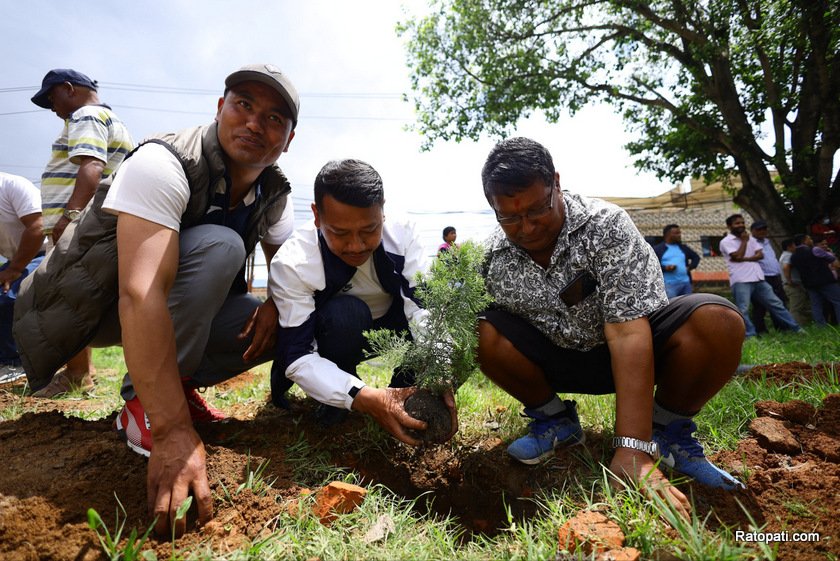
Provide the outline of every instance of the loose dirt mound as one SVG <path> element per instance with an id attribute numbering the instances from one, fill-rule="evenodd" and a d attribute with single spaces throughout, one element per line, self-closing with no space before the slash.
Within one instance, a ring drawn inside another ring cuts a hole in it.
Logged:
<path id="1" fill-rule="evenodd" d="M 770 380 L 777 383 L 805 382 L 817 379 L 827 379 L 830 372 L 840 372 L 840 363 L 824 363 L 813 365 L 802 362 L 789 362 L 787 363 L 777 363 L 762 365 L 757 365 L 742 374 L 746 378 L 755 380 L 762 379 Z"/>
<path id="2" fill-rule="evenodd" d="M 354 414 L 341 427 L 322 431 L 308 422 L 309 402 L 297 404 L 293 415 L 264 404 L 247 414 L 251 418 L 198 428 L 208 448 L 208 472 L 215 497 L 216 521 L 200 531 L 193 530 L 177 542 L 180 549 L 211 539 L 217 552 L 234 549 L 246 539 L 273 533 L 280 510 L 303 491 L 284 452 L 304 438 L 317 450 L 329 453 L 333 464 L 357 471 L 367 484 L 381 483 L 399 495 L 414 498 L 426 492 L 431 501 L 424 508 L 455 514 L 468 531 L 494 534 L 506 521 L 505 504 L 518 516 L 528 516 L 535 507 L 526 499 L 542 488 L 561 488 L 564 481 L 586 469 L 578 451 L 561 452 L 549 464 L 532 468 L 516 464 L 506 456 L 503 442 L 489 433 L 470 442 L 458 437 L 457 444 L 416 450 L 396 444 L 356 455 L 353 445 L 365 431 L 365 420 Z M 0 559 L 100 560 L 101 556 L 95 535 L 86 526 L 86 510 L 96 508 L 109 528 L 115 528 L 116 494 L 124 506 L 128 527 L 144 531 L 149 524 L 145 509 L 145 459 L 128 450 L 115 436 L 112 419 L 89 421 L 66 418 L 59 412 L 37 412 L 0 424 L 0 457 L 3 463 L 0 484 Z M 689 484 L 682 489 L 694 497 L 701 517 L 713 511 L 711 520 L 745 530 L 750 526 L 739 501 L 758 524 L 766 524 L 766 531 L 819 532 L 823 539 L 817 543 L 780 543 L 780 559 L 824 559 L 827 552 L 840 550 L 840 495 L 840 394 L 834 394 L 818 410 L 797 402 L 756 404 L 759 418 L 777 422 L 759 422 L 754 435 L 741 442 L 736 450 L 719 454 L 715 461 L 746 478 L 747 490 L 732 495 Z M 253 471 L 261 462 L 269 461 L 263 476 L 275 483 L 261 495 L 238 489 L 245 477 L 248 460 Z M 607 461 L 607 434 L 587 434 L 587 452 Z M 162 559 L 171 553 L 171 544 L 151 540 Z M 0 407 L 9 406 L 11 398 L 0 390 Z"/>

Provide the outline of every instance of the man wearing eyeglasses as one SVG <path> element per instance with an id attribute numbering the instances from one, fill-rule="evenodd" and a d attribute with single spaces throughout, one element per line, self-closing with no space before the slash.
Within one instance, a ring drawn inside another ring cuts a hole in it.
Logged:
<path id="1" fill-rule="evenodd" d="M 485 375 L 523 404 L 530 421 L 529 433 L 510 444 L 508 453 L 524 464 L 536 464 L 553 456 L 556 446 L 580 444 L 585 440 L 574 401 L 561 399 L 557 393 L 616 394 L 614 453 L 609 469 L 615 474 L 646 485 L 687 514 L 690 507 L 685 495 L 669 483 L 659 470 L 657 461 L 706 485 L 730 490 L 743 485 L 707 460 L 693 433 L 697 428 L 692 418 L 731 378 L 739 362 L 745 325 L 736 307 L 721 297 L 705 294 L 684 295 L 668 301 L 658 260 L 625 211 L 612 204 L 562 192 L 550 153 L 541 145 L 526 138 L 512 138 L 499 143 L 491 152 L 481 172 L 485 195 L 500 225 L 487 242 L 486 285 L 496 303 L 480 317 L 478 358 Z"/>

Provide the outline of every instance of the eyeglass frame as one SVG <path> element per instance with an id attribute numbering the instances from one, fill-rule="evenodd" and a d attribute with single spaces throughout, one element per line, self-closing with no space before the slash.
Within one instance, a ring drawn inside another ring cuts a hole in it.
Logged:
<path id="1" fill-rule="evenodd" d="M 549 202 L 547 206 L 537 208 L 528 210 L 526 213 L 509 216 L 500 216 L 495 208 L 493 208 L 497 223 L 503 226 L 510 226 L 519 225 L 526 219 L 532 222 L 543 218 L 549 214 L 553 208 L 554 196 L 556 189 L 556 183 L 550 187 Z"/>

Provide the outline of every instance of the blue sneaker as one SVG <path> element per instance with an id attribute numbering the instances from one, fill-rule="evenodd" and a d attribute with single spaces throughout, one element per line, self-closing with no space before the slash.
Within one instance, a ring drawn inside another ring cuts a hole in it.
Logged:
<path id="1" fill-rule="evenodd" d="M 525 408 L 524 415 L 533 419 L 529 424 L 529 433 L 511 443 L 507 449 L 508 454 L 517 460 L 528 465 L 534 465 L 551 456 L 558 445 L 574 445 L 583 443 L 585 439 L 576 410 L 576 401 L 564 400 L 566 407 L 564 411 L 553 417 L 546 416 L 534 410 Z"/>
<path id="2" fill-rule="evenodd" d="M 697 439 L 692 436 L 697 429 L 696 424 L 690 419 L 678 419 L 665 426 L 654 425 L 653 438 L 659 446 L 662 464 L 707 486 L 729 490 L 742 489 L 746 487 L 731 475 L 717 467 L 707 460 L 704 454 L 703 449 Z"/>

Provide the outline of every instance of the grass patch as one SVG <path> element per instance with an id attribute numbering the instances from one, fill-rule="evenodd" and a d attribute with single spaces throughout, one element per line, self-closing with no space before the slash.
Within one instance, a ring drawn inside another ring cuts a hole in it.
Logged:
<path id="1" fill-rule="evenodd" d="M 536 506 L 536 514 L 521 521 L 509 509 L 506 523 L 498 535 L 469 535 L 457 519 L 418 508 L 418 503 L 435 497 L 407 499 L 380 485 L 369 485 L 367 497 L 358 510 L 338 518 L 331 526 L 322 526 L 307 507 L 315 497 L 304 496 L 294 514 L 280 507 L 273 534 L 248 541 L 234 551 L 217 551 L 206 543 L 187 551 L 173 550 L 172 558 L 205 560 L 288 559 L 445 559 L 449 560 L 552 559 L 557 556 L 557 528 L 581 509 L 595 509 L 604 512 L 624 530 L 628 545 L 641 550 L 643 559 L 658 557 L 663 551 L 680 558 L 696 560 L 775 559 L 776 552 L 766 545 L 737 543 L 730 528 L 710 528 L 709 519 L 695 517 L 687 522 L 677 517 L 670 506 L 627 485 L 617 491 L 611 487 L 601 462 L 610 456 L 606 449 L 602 458 L 582 451 L 575 457 L 586 469 L 551 490 L 540 490 L 530 499 Z M 838 367 L 826 365 L 826 377 L 782 385 L 765 379 L 734 378 L 698 415 L 699 436 L 708 453 L 736 447 L 754 414 L 755 401 L 801 399 L 815 406 L 838 389 Z M 520 417 L 521 405 L 477 372 L 457 392 L 460 428 L 454 444 L 474 442 L 491 432 L 506 442 L 521 435 L 527 422 Z M 799 361 L 811 364 L 836 362 L 838 329 L 810 327 L 804 335 L 773 334 L 745 342 L 742 363 L 759 364 Z M 97 385 L 91 400 L 72 395 L 63 399 L 68 414 L 87 419 L 110 415 L 121 406 L 119 390 L 125 368 L 120 348 L 94 350 Z M 283 451 L 296 483 L 313 489 L 336 479 L 359 484 L 363 478 L 349 468 L 336 466 L 321 443 L 308 441 L 301 426 L 296 426 L 297 438 Z M 268 364 L 252 370 L 252 383 L 226 385 L 210 389 L 203 396 L 216 406 L 228 409 L 239 405 L 265 402 L 270 390 Z M 586 432 L 611 432 L 614 422 L 614 396 L 563 396 L 576 400 Z M 145 537 L 136 533 L 117 546 L 128 535 L 120 519 L 110 535 L 100 520 L 91 519 L 108 557 L 138 555 L 133 547 Z M 392 438 L 370 420 L 347 443 L 359 454 L 393 452 Z M 222 490 L 229 499 L 245 489 L 262 495 L 277 482 L 266 474 L 266 464 L 253 465 L 249 456 L 241 484 Z M 15 419 L 36 407 L 35 400 L 12 396 L 0 410 L 0 419 Z M 374 360 L 360 366 L 359 375 L 368 383 L 381 388 L 389 383 L 389 373 Z M 784 506 L 794 515 L 830 516 L 814 504 L 805 504 L 792 498 Z M 303 396 L 296 387 L 291 395 Z"/>

